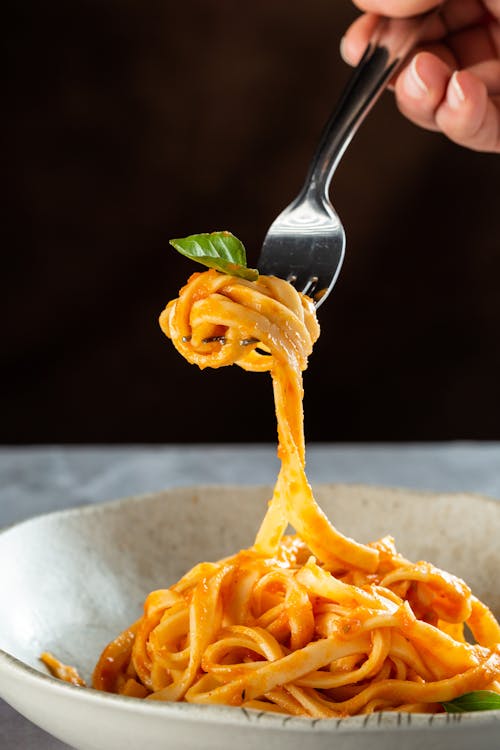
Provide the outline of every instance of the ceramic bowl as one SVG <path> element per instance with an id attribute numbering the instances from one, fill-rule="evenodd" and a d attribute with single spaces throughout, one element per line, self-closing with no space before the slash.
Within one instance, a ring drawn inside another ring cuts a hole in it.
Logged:
<path id="1" fill-rule="evenodd" d="M 197 561 L 217 559 L 251 544 L 270 493 L 270 488 L 234 487 L 177 488 L 158 494 L 50 514 L 27 521 L 0 533 L 0 695 L 24 716 L 58 738 L 80 750 L 122 750 L 139 746 L 154 750 L 202 748 L 224 750 L 278 749 L 301 750 L 306 743 L 309 750 L 414 749 L 486 750 L 500 745 L 500 712 L 446 715 L 410 715 L 383 713 L 338 720 L 311 720 L 234 708 L 148 702 L 70 686 L 47 675 L 38 658 L 41 652 L 49 649 L 65 662 L 76 665 L 87 679 L 103 646 L 139 615 L 147 592 L 170 584 Z M 426 559 L 466 579 L 478 596 L 500 615 L 500 502 L 474 496 L 430 494 L 359 486 L 328 486 L 315 487 L 317 499 L 338 529 L 364 542 L 391 533 L 401 552 L 412 560 Z"/>

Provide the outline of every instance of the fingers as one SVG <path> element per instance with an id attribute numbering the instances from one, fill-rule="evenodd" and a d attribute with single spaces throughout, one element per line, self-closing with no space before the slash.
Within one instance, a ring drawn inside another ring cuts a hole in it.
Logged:
<path id="1" fill-rule="evenodd" d="M 441 16 L 435 16 L 426 28 L 426 35 L 422 42 L 428 48 L 440 42 L 450 49 L 459 62 L 459 67 L 469 67 L 479 61 L 500 56 L 500 24 L 481 22 L 484 17 L 484 5 L 478 0 L 461 0 L 458 6 L 456 0 L 451 0 L 444 6 Z M 355 65 L 359 62 L 365 49 L 373 36 L 379 16 L 372 13 L 366 13 L 357 18 L 347 30 L 341 42 L 341 55 L 348 64 Z"/>
<path id="2" fill-rule="evenodd" d="M 414 55 L 412 61 L 400 73 L 394 82 L 398 107 L 407 118 L 423 128 L 442 132 L 454 142 L 477 151 L 500 152 L 500 61 L 495 59 L 500 48 L 500 29 L 498 24 L 480 25 L 457 31 L 441 42 L 436 41 L 443 36 L 443 28 L 428 38 L 437 40 L 425 46 L 424 51 Z M 358 18 L 347 31 L 341 43 L 341 55 L 348 64 L 355 65 L 359 62 L 378 22 L 377 12 L 397 14 L 397 8 L 393 8 L 391 0 L 354 0 L 359 7 L 369 11 Z M 481 3 L 476 0 L 463 0 L 456 20 L 460 30 L 461 24 L 472 19 L 476 22 Z M 413 12 L 418 5 L 420 12 L 437 4 L 429 0 L 409 0 L 405 5 L 405 14 Z M 486 0 L 485 5 L 499 10 L 500 0 Z M 457 9 L 457 0 L 449 0 L 449 5 Z M 402 4 L 394 0 L 396 7 Z"/>
<path id="3" fill-rule="evenodd" d="M 452 75 L 452 68 L 438 57 L 427 52 L 422 52 L 413 57 L 412 61 L 401 73 L 397 79 L 395 89 L 397 104 L 402 113 L 417 125 L 432 130 L 437 130 L 436 111 L 443 101 L 446 95 L 448 83 Z"/>
<path id="4" fill-rule="evenodd" d="M 360 16 L 353 22 L 342 39 L 340 45 L 340 53 L 345 62 L 351 65 L 357 65 L 359 62 L 374 32 L 378 22 L 378 16 L 374 14 L 368 13 Z"/>
<path id="5" fill-rule="evenodd" d="M 455 142 L 461 145 L 477 151 L 496 152 L 500 153 L 500 109 L 488 95 L 488 91 L 484 82 L 476 75 L 466 70 L 454 72 L 447 86 L 445 99 L 436 112 L 436 123 L 441 131 Z"/>
<path id="6" fill-rule="evenodd" d="M 494 61 L 488 64 L 484 63 L 469 70 L 455 71 L 442 60 L 427 52 L 422 52 L 415 56 L 410 64 L 400 75 L 397 81 L 395 90 L 398 106 L 405 116 L 419 126 L 431 130 L 439 130 L 455 143 L 477 151 L 500 152 L 500 108 L 496 102 L 496 95 L 500 88 L 499 78 L 500 63 Z M 492 86 L 488 92 L 488 84 Z"/>
<path id="7" fill-rule="evenodd" d="M 406 2 L 401 2 L 401 0 L 354 0 L 354 2 L 361 10 L 372 13 L 395 17 L 406 17 L 426 12 L 432 8 L 436 7 L 440 4 L 440 0 L 406 0 Z"/>
<path id="8" fill-rule="evenodd" d="M 490 96 L 495 97 L 500 96 L 500 59 L 491 59 L 479 63 L 468 68 L 468 70 L 482 80 L 486 87 Z"/>
<path id="9" fill-rule="evenodd" d="M 347 64 L 354 66 L 358 64 L 361 59 L 364 52 L 369 43 L 373 38 L 380 16 L 372 13 L 365 13 L 360 16 L 350 25 L 342 39 L 340 45 L 340 52 L 342 57 Z M 435 44 L 446 35 L 446 28 L 440 18 L 436 16 L 432 23 L 426 27 L 426 37 L 422 42 L 428 46 L 433 43 Z"/>

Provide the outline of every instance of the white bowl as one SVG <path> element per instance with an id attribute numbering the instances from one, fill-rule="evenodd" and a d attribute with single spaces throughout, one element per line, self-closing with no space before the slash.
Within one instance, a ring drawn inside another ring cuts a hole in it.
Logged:
<path id="1" fill-rule="evenodd" d="M 251 544 L 270 493 L 270 488 L 234 487 L 179 488 L 157 494 L 50 514 L 27 521 L 0 533 L 0 695 L 23 715 L 59 739 L 81 750 L 123 750 L 139 746 L 152 750 L 204 748 L 250 750 L 287 746 L 287 750 L 302 750 L 305 742 L 309 750 L 414 749 L 483 750 L 500 746 L 500 712 L 445 715 L 421 715 L 381 713 L 338 720 L 314 720 L 254 712 L 238 708 L 150 702 L 74 687 L 49 677 L 37 657 L 47 649 L 66 662 L 77 666 L 87 679 L 104 645 L 139 616 L 148 591 L 169 585 L 197 561 L 217 559 Z M 432 494 L 358 486 L 316 486 L 317 499 L 339 530 L 366 542 L 388 533 L 394 535 L 400 552 L 411 559 L 426 559 L 466 579 L 476 594 L 500 615 L 500 502 L 474 496 Z"/>

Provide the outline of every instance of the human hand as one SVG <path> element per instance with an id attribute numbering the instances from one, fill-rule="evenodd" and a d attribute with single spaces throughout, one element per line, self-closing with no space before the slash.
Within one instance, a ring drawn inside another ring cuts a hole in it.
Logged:
<path id="1" fill-rule="evenodd" d="M 474 150 L 500 153 L 500 0 L 448 0 L 442 4 L 440 12 L 429 26 L 425 41 L 410 57 L 393 82 L 398 107 L 406 117 L 421 127 L 443 133 L 454 142 Z M 345 61 L 352 65 L 358 63 L 377 23 L 377 15 L 406 16 L 422 13 L 440 4 L 437 0 L 409 0 L 403 3 L 398 0 L 353 0 L 365 13 L 356 20 L 347 31 L 341 43 L 341 53 Z"/>

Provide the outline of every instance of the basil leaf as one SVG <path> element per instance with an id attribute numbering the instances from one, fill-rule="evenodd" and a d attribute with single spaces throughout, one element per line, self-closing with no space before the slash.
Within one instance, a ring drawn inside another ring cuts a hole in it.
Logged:
<path id="1" fill-rule="evenodd" d="M 258 270 L 247 268 L 246 253 L 243 243 L 228 231 L 191 235 L 185 238 L 170 240 L 170 244 L 179 252 L 189 258 L 224 273 L 253 281 L 258 280 Z"/>
<path id="2" fill-rule="evenodd" d="M 465 694 L 449 702 L 445 702 L 442 704 L 447 713 L 457 713 L 473 711 L 500 710 L 500 694 L 492 691 L 484 690 L 480 690 Z"/>

